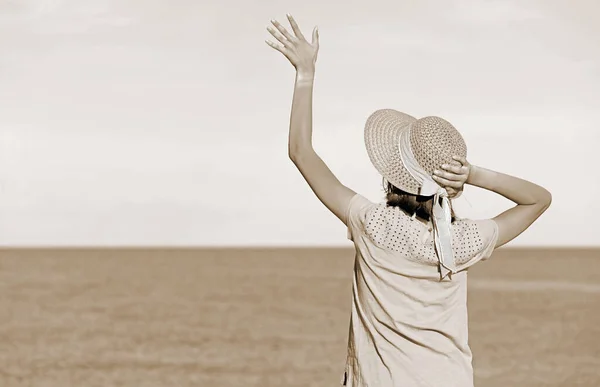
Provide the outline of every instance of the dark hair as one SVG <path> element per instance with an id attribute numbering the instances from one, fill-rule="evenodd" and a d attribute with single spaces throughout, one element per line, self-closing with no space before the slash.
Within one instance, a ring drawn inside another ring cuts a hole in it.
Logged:
<path id="1" fill-rule="evenodd" d="M 384 189 L 386 196 L 387 206 L 398 207 L 405 211 L 405 212 L 411 216 L 415 214 L 420 218 L 426 221 L 430 221 L 433 202 L 433 196 L 422 196 L 413 194 L 403 191 L 384 179 L 383 181 Z M 453 210 L 451 207 L 452 221 L 453 223 L 455 220 L 455 215 Z"/>

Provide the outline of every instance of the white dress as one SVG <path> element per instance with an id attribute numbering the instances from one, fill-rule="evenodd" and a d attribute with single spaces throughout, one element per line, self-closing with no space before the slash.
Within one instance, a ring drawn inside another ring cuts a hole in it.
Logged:
<path id="1" fill-rule="evenodd" d="M 457 220 L 451 225 L 454 259 L 459 272 L 441 281 L 431 230 L 427 225 L 409 216 L 398 207 L 389 207 L 384 203 L 374 203 L 358 194 L 352 198 L 347 212 L 348 226 L 348 238 L 354 242 L 356 252 L 353 283 L 353 292 L 346 367 L 342 381 L 343 385 L 355 387 L 473 387 L 472 356 L 468 341 L 467 296 L 467 268 L 492 254 L 498 235 L 498 228 L 495 220 Z"/>

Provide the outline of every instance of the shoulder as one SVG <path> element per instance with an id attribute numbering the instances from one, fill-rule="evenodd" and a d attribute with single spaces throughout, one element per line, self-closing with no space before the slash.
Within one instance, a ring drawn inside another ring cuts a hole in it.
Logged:
<path id="1" fill-rule="evenodd" d="M 459 219 L 452 223 L 452 242 L 454 249 L 456 263 L 463 268 L 470 266 L 479 261 L 484 260 L 490 257 L 495 247 L 498 236 L 498 224 L 492 219 Z"/>
<path id="2" fill-rule="evenodd" d="M 349 201 L 346 211 L 347 227 L 356 226 L 363 224 L 367 214 L 373 207 L 377 206 L 377 203 L 373 202 L 360 194 L 356 193 Z"/>
<path id="3" fill-rule="evenodd" d="M 360 194 L 356 194 L 350 201 L 348 207 L 346 215 L 349 239 L 353 240 L 352 235 L 360 233 L 369 233 L 373 232 L 377 229 L 384 229 L 393 222 L 394 212 L 385 202 L 373 202 Z"/>

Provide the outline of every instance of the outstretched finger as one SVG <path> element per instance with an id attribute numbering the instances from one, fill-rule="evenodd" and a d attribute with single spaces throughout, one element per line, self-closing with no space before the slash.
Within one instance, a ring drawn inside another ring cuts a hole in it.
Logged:
<path id="1" fill-rule="evenodd" d="M 268 40 L 265 40 L 265 41 L 269 46 L 282 53 L 286 58 L 290 59 L 289 53 L 288 50 L 285 49 L 285 47 L 281 47 L 281 46 L 274 43 Z"/>
<path id="2" fill-rule="evenodd" d="M 271 22 L 288 41 L 293 42 L 297 39 L 289 33 L 280 23 L 275 20 L 271 20 Z"/>
<path id="3" fill-rule="evenodd" d="M 297 38 L 301 40 L 306 40 L 301 31 L 297 23 L 291 14 L 287 14 L 287 17 L 289 21 L 293 31 Z"/>
<path id="4" fill-rule="evenodd" d="M 316 27 L 313 29 L 312 40 L 311 44 L 316 45 L 318 51 L 319 43 L 319 38 L 318 27 L 314 26 Z"/>
<path id="5" fill-rule="evenodd" d="M 283 46 L 287 48 L 291 46 L 291 42 L 290 42 L 283 36 L 274 29 L 273 27 L 269 26 L 268 25 L 267 29 L 271 35 L 281 43 L 283 44 Z"/>

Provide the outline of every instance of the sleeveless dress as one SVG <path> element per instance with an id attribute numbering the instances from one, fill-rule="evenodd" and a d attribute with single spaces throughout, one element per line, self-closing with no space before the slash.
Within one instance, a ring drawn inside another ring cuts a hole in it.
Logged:
<path id="1" fill-rule="evenodd" d="M 467 295 L 467 269 L 479 261 L 487 259 L 492 253 L 498 237 L 498 226 L 493 219 L 479 220 L 460 219 L 453 222 L 451 228 L 454 259 L 459 272 L 441 281 L 430 227 L 395 207 L 390 207 L 383 203 L 374 203 L 357 193 L 351 200 L 347 211 L 348 237 L 354 244 L 356 250 L 352 291 L 352 304 L 345 371 L 342 378 L 342 385 L 354 387 L 473 387 L 472 355 L 468 342 Z"/>

